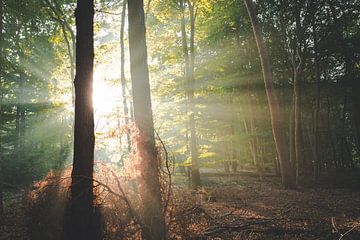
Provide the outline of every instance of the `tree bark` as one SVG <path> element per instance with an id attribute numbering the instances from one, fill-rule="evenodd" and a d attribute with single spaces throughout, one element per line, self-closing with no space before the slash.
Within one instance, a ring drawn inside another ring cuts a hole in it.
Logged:
<path id="1" fill-rule="evenodd" d="M 136 143 L 137 155 L 137 167 L 140 173 L 138 177 L 139 191 L 142 201 L 141 205 L 143 229 L 142 228 L 143 239 L 150 240 L 159 240 L 166 239 L 166 231 L 161 198 L 159 176 L 158 156 L 155 147 L 155 142 L 153 120 L 151 105 L 150 87 L 147 58 L 146 34 L 144 18 L 144 9 L 143 0 L 128 0 L 129 39 L 130 57 L 130 65 L 134 106 L 134 117 L 136 130 L 138 135 Z"/>
<path id="2" fill-rule="evenodd" d="M 93 26 L 94 18 L 94 5 L 93 0 L 78 0 L 75 12 L 77 33 L 76 34 L 76 74 L 74 83 L 75 87 L 75 113 L 74 136 L 74 149 L 71 191 L 71 200 L 68 213 L 70 218 L 65 227 L 64 239 L 99 239 L 99 234 L 98 227 L 95 223 L 95 219 L 93 203 L 94 199 L 93 190 L 93 182 L 94 150 L 95 139 L 94 134 L 94 115 L 92 99 L 93 89 L 94 44 L 93 36 L 94 36 Z"/>
<path id="3" fill-rule="evenodd" d="M 263 40 L 261 31 L 260 26 L 258 22 L 255 10 L 252 0 L 244 0 L 250 18 L 258 49 L 263 71 L 264 82 L 269 106 L 272 127 L 274 139 L 279 159 L 283 186 L 288 189 L 296 188 L 296 184 L 294 172 L 290 161 L 287 155 L 288 153 L 288 148 L 285 139 L 283 128 L 283 122 L 278 101 L 275 94 L 274 95 L 274 90 L 270 66 L 270 62 L 265 44 Z"/>
<path id="4" fill-rule="evenodd" d="M 0 124 L 2 124 L 2 115 L 3 95 L 3 56 L 3 13 L 4 5 L 3 0 L 0 0 Z M 2 169 L 3 165 L 2 148 L 2 142 L 3 140 L 0 134 L 0 216 L 4 215 L 3 214 L 4 209 L 3 200 L 3 173 Z"/>

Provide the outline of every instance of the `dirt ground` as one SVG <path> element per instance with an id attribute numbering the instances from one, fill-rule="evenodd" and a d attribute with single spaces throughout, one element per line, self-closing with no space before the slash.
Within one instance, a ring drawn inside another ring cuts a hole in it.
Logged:
<path id="1" fill-rule="evenodd" d="M 296 190 L 283 190 L 277 177 L 266 177 L 262 180 L 252 174 L 240 174 L 231 175 L 217 174 L 208 174 L 203 177 L 204 188 L 195 197 L 197 204 L 190 211 L 194 222 L 193 231 L 192 239 L 285 239 L 304 239 L 308 240 L 322 239 L 326 240 L 337 239 L 360 239 L 360 189 L 350 189 L 349 186 L 324 182 L 320 185 Z M 181 176 L 176 181 L 181 182 Z"/>
<path id="2" fill-rule="evenodd" d="M 256 174 L 243 172 L 235 174 L 211 173 L 202 173 L 203 188 L 196 192 L 188 190 L 185 176 L 174 176 L 173 195 L 174 202 L 170 203 L 173 209 L 169 227 L 169 239 L 199 240 L 203 239 L 222 240 L 239 239 L 249 240 L 294 239 L 315 240 L 350 239 L 355 240 L 360 239 L 360 189 L 349 184 L 349 180 L 345 180 L 342 184 L 337 184 L 329 178 L 320 184 L 294 190 L 283 190 L 278 177 L 269 175 L 260 180 Z M 21 194 L 13 195 L 7 206 L 5 215 L 0 221 L 0 240 L 23 240 L 28 239 L 25 218 L 21 205 Z"/>
<path id="3" fill-rule="evenodd" d="M 4 200 L 5 204 L 5 208 L 4 215 L 0 219 L 0 240 L 28 240 L 27 236 L 27 232 L 24 213 L 22 206 L 22 202 L 21 202 L 23 191 L 14 191 L 12 192 L 5 192 L 5 196 Z"/>

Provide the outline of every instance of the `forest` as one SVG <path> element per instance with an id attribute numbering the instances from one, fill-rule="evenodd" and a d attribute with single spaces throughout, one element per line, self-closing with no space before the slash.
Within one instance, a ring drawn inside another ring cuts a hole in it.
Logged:
<path id="1" fill-rule="evenodd" d="M 360 236 L 360 0 L 59 0 L 0 0 L 0 240 L 231 240 L 301 240 L 357 240 Z"/>

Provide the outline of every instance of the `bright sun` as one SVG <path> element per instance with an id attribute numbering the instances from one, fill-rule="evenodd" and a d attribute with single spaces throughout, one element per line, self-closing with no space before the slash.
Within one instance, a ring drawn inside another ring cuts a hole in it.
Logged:
<path id="1" fill-rule="evenodd" d="M 98 117 L 104 117 L 111 114 L 116 112 L 117 110 L 119 99 L 121 95 L 119 90 L 117 86 L 113 86 L 109 83 L 110 82 L 106 80 L 101 76 L 105 76 L 100 72 L 95 72 L 94 76 L 93 91 L 93 102 L 95 114 Z"/>

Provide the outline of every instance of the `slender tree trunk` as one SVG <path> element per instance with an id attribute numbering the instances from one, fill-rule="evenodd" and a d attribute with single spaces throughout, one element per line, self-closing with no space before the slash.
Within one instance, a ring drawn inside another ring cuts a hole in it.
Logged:
<path id="1" fill-rule="evenodd" d="M 16 107 L 16 144 L 15 149 L 16 149 L 15 153 L 17 158 L 20 159 L 23 157 L 24 149 L 25 126 L 25 111 L 24 96 L 24 92 L 25 76 L 24 75 L 21 71 L 18 78 L 17 104 Z M 20 60 L 24 57 L 22 53 L 20 52 L 19 51 Z"/>
<path id="2" fill-rule="evenodd" d="M 236 173 L 237 171 L 238 166 L 236 150 L 235 144 L 236 132 L 235 130 L 236 114 L 233 113 L 234 105 L 234 95 L 235 89 L 232 89 L 231 93 L 230 94 L 231 119 L 230 128 L 230 134 L 231 138 L 230 151 L 231 169 L 233 173 Z"/>
<path id="3" fill-rule="evenodd" d="M 75 101 L 74 83 L 75 75 L 75 60 L 74 56 L 75 50 L 74 46 L 70 41 L 67 35 L 66 26 L 64 22 L 65 22 L 65 20 L 61 21 L 62 20 L 59 20 L 62 27 L 63 34 L 67 48 L 68 55 L 70 66 L 70 77 L 72 89 L 72 103 L 74 107 Z M 73 38 L 72 41 L 75 41 Z"/>
<path id="4" fill-rule="evenodd" d="M 0 124 L 2 124 L 2 114 L 3 108 L 2 110 L 3 102 L 3 57 L 4 59 L 3 52 L 3 11 L 4 7 L 3 0 L 0 0 Z M 3 164 L 2 147 L 2 143 L 3 139 L 1 137 L 1 133 L 0 136 L 0 216 L 2 216 L 4 211 L 3 198 L 3 170 L 2 172 Z"/>
<path id="5" fill-rule="evenodd" d="M 293 90 L 294 98 L 293 96 L 294 104 L 293 102 L 294 112 L 294 150 L 295 156 L 294 160 L 296 173 L 296 179 L 297 183 L 300 175 L 304 174 L 304 164 L 302 160 L 302 152 L 301 129 L 301 112 L 300 85 L 301 63 L 296 64 L 294 58 L 293 62 L 293 66 L 294 76 L 293 80 L 294 82 Z"/>
<path id="6" fill-rule="evenodd" d="M 48 0 L 43 0 L 52 11 L 54 15 L 53 18 L 55 20 L 61 25 L 63 34 L 67 48 L 70 65 L 70 72 L 72 91 L 72 103 L 74 107 L 75 101 L 74 79 L 75 77 L 75 68 L 76 54 L 75 55 L 76 48 L 76 39 L 74 31 L 65 18 L 65 16 L 61 9 L 61 7 L 57 1 L 53 0 L 54 5 Z M 68 38 L 67 31 L 70 35 L 70 39 Z"/>
<path id="7" fill-rule="evenodd" d="M 185 62 L 185 70 L 184 72 L 185 84 L 186 102 L 188 110 L 187 112 L 189 119 L 190 141 L 191 165 L 191 185 L 193 189 L 195 189 L 201 186 L 201 183 L 199 170 L 197 140 L 196 132 L 195 113 L 194 93 L 195 83 L 194 75 L 195 59 L 194 38 L 195 40 L 195 29 L 196 11 L 193 4 L 189 1 L 184 0 L 181 2 L 182 14 L 182 20 L 181 24 L 182 40 L 183 51 Z M 186 32 L 185 11 L 187 5 L 189 7 L 190 17 L 190 47 L 188 47 L 187 36 Z"/>
<path id="8" fill-rule="evenodd" d="M 278 101 L 274 92 L 272 77 L 270 67 L 270 62 L 267 51 L 266 47 L 263 40 L 261 31 L 260 26 L 258 22 L 255 10 L 252 0 L 245 0 L 245 4 L 247 8 L 250 18 L 257 45 L 262 66 L 266 93 L 268 101 L 273 132 L 275 143 L 279 158 L 280 166 L 282 177 L 282 181 L 285 188 L 289 189 L 296 188 L 296 184 L 295 177 L 291 164 L 288 157 L 288 150 L 283 129 L 283 122 L 280 110 Z"/>
<path id="9" fill-rule="evenodd" d="M 259 159 L 258 149 L 259 147 L 257 143 L 256 124 L 255 114 L 253 101 L 252 100 L 252 94 L 253 94 L 250 89 L 250 81 L 248 81 L 248 90 L 247 94 L 248 104 L 248 108 L 250 111 L 249 115 L 248 113 L 249 122 L 248 120 L 250 129 L 248 129 L 248 135 L 250 136 L 249 143 L 251 152 L 253 159 L 254 164 L 259 175 L 259 178 L 262 179 L 263 177 L 262 168 Z"/>
<path id="10" fill-rule="evenodd" d="M 93 188 L 94 146 L 95 142 L 94 131 L 94 116 L 92 100 L 93 88 L 94 43 L 93 37 L 95 32 L 93 31 L 94 5 L 93 0 L 78 0 L 75 13 L 77 33 L 76 34 L 76 74 L 74 83 L 75 85 L 75 114 L 74 137 L 74 149 L 71 191 L 71 200 L 69 208 L 69 219 L 65 224 L 65 228 L 64 239 L 78 240 L 79 239 L 99 239 L 99 234 L 98 227 L 95 222 L 93 202 L 94 201 Z"/>
<path id="11" fill-rule="evenodd" d="M 319 135 L 318 131 L 319 127 L 319 122 L 320 100 L 321 95 L 320 97 L 321 92 L 320 79 L 319 64 L 317 48 L 317 36 L 315 27 L 315 23 L 313 23 L 313 28 L 314 50 L 314 57 L 315 67 L 316 89 L 316 93 L 315 104 L 313 128 L 313 155 L 314 177 L 317 178 L 319 174 L 319 167 L 321 160 L 320 161 L 319 146 Z"/>
<path id="12" fill-rule="evenodd" d="M 185 4 L 185 0 L 181 0 L 180 3 L 181 12 L 182 16 L 181 21 L 181 28 L 182 44 L 184 60 L 184 77 L 185 107 L 185 113 L 187 117 L 189 110 L 188 102 L 189 76 L 189 56 L 187 38 L 186 30 L 185 9 L 186 9 Z M 189 121 L 185 121 L 186 135 L 186 153 L 191 153 L 189 141 Z M 191 180 L 191 166 L 189 166 L 187 168 L 188 186 L 190 189 L 192 185 Z"/>
<path id="13" fill-rule="evenodd" d="M 295 116 L 294 111 L 295 113 L 294 99 L 294 95 L 292 99 L 292 102 L 290 111 L 289 124 L 289 152 L 290 162 L 294 165 L 292 166 L 296 167 L 296 161 L 295 144 L 295 130 L 294 132 L 295 126 Z"/>
<path id="14" fill-rule="evenodd" d="M 198 153 L 197 136 L 196 132 L 195 111 L 195 104 L 194 100 L 195 84 L 194 72 L 195 62 L 195 49 L 194 44 L 195 34 L 195 30 L 196 10 L 193 3 L 191 4 L 189 0 L 188 2 L 190 13 L 190 59 L 189 72 L 189 94 L 188 98 L 189 102 L 189 121 L 190 133 L 191 145 L 190 143 L 192 166 L 191 172 L 192 182 L 192 188 L 195 189 L 201 186 L 201 182 L 200 178 Z"/>
<path id="15" fill-rule="evenodd" d="M 127 4 L 127 0 L 123 0 L 122 10 L 121 17 L 120 38 L 121 59 L 120 57 L 121 64 L 121 84 L 122 94 L 123 108 L 125 121 L 126 129 L 126 133 L 128 152 L 132 151 L 131 150 L 131 140 L 130 136 L 129 119 L 130 118 L 129 113 L 128 105 L 126 96 L 126 92 L 127 86 L 125 72 L 125 52 L 124 39 L 125 21 Z"/>
<path id="16" fill-rule="evenodd" d="M 328 140 L 329 140 L 332 151 L 332 160 L 334 165 L 336 169 L 339 168 L 339 163 L 337 157 L 336 147 L 333 138 L 333 131 L 331 123 L 332 123 L 331 118 L 331 107 L 330 98 L 331 97 L 327 96 L 327 128 Z M 319 170 L 320 172 L 323 167 L 323 164 L 318 167 L 320 168 Z"/>
<path id="17" fill-rule="evenodd" d="M 341 115 L 341 131 L 339 135 L 340 147 L 341 153 L 341 157 L 342 167 L 345 168 L 346 168 L 346 163 L 348 160 L 346 154 L 346 145 L 345 147 L 346 141 L 346 135 L 345 128 L 346 122 L 347 104 L 347 97 L 346 92 L 347 91 L 343 90 L 345 92 L 344 94 L 343 107 Z"/>
<path id="18" fill-rule="evenodd" d="M 138 178 L 139 188 L 139 193 L 141 194 L 142 204 L 141 211 L 142 209 L 142 221 L 144 228 L 142 229 L 143 239 L 150 240 L 159 240 L 166 239 L 166 231 L 161 198 L 159 176 L 158 156 L 155 147 L 155 142 L 153 120 L 151 105 L 150 89 L 147 57 L 146 34 L 144 16 L 144 9 L 143 0 L 128 0 L 129 39 L 131 76 L 133 93 L 134 107 L 134 115 L 135 125 L 138 136 L 136 143 L 138 166 L 141 173 Z"/>

